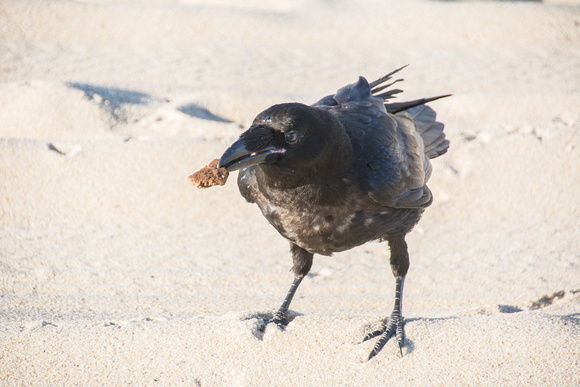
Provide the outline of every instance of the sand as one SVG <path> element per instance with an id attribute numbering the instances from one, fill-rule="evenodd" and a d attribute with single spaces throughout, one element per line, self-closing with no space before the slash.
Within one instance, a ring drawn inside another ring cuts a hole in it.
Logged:
<path id="1" fill-rule="evenodd" d="M 3 1 L 0 7 L 0 385 L 523 385 L 580 386 L 580 12 L 578 1 L 518 2 L 359 1 L 197 1 Z M 371 80 L 405 64 L 403 88 L 407 99 L 451 93 L 453 97 L 432 103 L 452 143 L 449 153 L 435 160 L 430 186 L 436 200 L 408 238 L 411 262 L 403 296 L 407 338 L 402 359 L 393 340 L 370 362 L 365 361 L 375 341 L 360 343 L 366 329 L 391 312 L 395 282 L 387 263 L 388 245 L 375 242 L 331 257 L 316 256 L 310 276 L 304 280 L 291 307 L 292 320 L 284 332 L 270 325 L 261 333 L 259 323 L 278 307 L 292 280 L 288 244 L 237 191 L 234 172 L 225 186 L 197 191 L 187 177 L 221 154 L 260 111 L 275 103 L 294 101 L 310 103 L 363 75 Z"/>

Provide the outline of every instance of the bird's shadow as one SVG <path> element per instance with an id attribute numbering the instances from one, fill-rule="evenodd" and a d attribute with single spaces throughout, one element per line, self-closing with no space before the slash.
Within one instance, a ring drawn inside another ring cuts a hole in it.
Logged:
<path id="1" fill-rule="evenodd" d="M 428 324 L 435 323 L 442 321 L 453 320 L 457 319 L 457 317 L 441 317 L 437 318 L 417 317 L 412 318 L 405 319 L 405 324 L 420 321 L 428 323 Z M 404 346 L 405 350 L 405 354 L 411 354 L 415 350 L 415 346 L 414 342 L 407 337 L 405 337 Z"/>

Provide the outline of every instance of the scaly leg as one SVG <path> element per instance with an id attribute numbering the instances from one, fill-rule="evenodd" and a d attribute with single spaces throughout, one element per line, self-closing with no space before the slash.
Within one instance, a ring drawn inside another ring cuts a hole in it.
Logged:
<path id="1" fill-rule="evenodd" d="M 305 276 L 296 276 L 293 281 L 291 286 L 282 304 L 278 310 L 275 314 L 272 320 L 279 328 L 284 329 L 288 323 L 287 314 L 291 301 L 294 296 L 299 285 L 304 277 Z"/>
<path id="2" fill-rule="evenodd" d="M 385 320 L 380 328 L 366 335 L 362 341 L 365 341 L 380 335 L 379 339 L 369 355 L 368 360 L 376 355 L 388 341 L 391 337 L 396 336 L 401 356 L 403 356 L 403 347 L 405 338 L 404 329 L 404 320 L 402 314 L 402 301 L 404 280 L 409 267 L 409 259 L 407 245 L 403 237 L 392 237 L 387 239 L 390 247 L 390 263 L 392 271 L 396 279 L 395 298 L 393 311 L 389 317 Z"/>
<path id="3" fill-rule="evenodd" d="M 405 338 L 404 327 L 404 319 L 402 315 L 402 297 L 404 281 L 404 277 L 397 277 L 396 280 L 395 301 L 393 310 L 391 314 L 382 324 L 380 328 L 366 335 L 362 340 L 365 341 L 380 335 L 380 337 L 370 353 L 367 360 L 369 360 L 377 354 L 378 354 L 391 337 L 396 336 L 397 341 L 400 351 L 401 356 L 403 356 L 402 350 Z"/>
<path id="4" fill-rule="evenodd" d="M 289 290 L 282 304 L 279 309 L 275 314 L 272 320 L 276 325 L 283 330 L 288 323 L 287 315 L 289 307 L 298 287 L 303 279 L 308 273 L 312 265 L 314 255 L 292 243 L 291 244 L 291 249 L 293 260 L 293 265 L 292 270 L 295 275 L 295 277 Z"/>

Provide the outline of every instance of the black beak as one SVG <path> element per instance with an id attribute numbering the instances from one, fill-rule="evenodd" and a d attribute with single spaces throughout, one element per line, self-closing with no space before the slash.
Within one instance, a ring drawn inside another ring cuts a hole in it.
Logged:
<path id="1" fill-rule="evenodd" d="M 244 139 L 240 138 L 227 149 L 221 157 L 218 163 L 218 168 L 224 167 L 229 172 L 241 169 L 246 167 L 263 163 L 272 163 L 278 160 L 285 151 L 284 149 L 268 146 L 263 149 L 256 151 L 252 151 L 248 150 L 244 143 Z"/>

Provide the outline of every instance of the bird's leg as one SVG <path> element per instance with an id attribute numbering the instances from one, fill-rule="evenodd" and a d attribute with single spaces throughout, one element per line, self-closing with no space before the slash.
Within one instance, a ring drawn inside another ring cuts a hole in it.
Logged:
<path id="1" fill-rule="evenodd" d="M 379 335 L 379 338 L 369 355 L 367 360 L 369 360 L 377 354 L 378 354 L 391 337 L 396 336 L 397 341 L 401 355 L 403 357 L 402 350 L 405 337 L 404 330 L 404 320 L 402 314 L 402 294 L 404 281 L 404 277 L 397 277 L 396 282 L 395 301 L 393 310 L 391 314 L 382 324 L 379 329 L 369 333 L 363 338 L 363 342 Z"/>
<path id="2" fill-rule="evenodd" d="M 368 357 L 368 361 L 377 354 L 388 341 L 391 337 L 396 336 L 401 356 L 403 356 L 402 350 L 405 338 L 404 327 L 404 319 L 402 315 L 402 301 L 404 281 L 409 265 L 409 260 L 406 243 L 402 237 L 388 239 L 391 250 L 390 264 L 396 280 L 394 308 L 391 314 L 383 323 L 380 328 L 366 335 L 363 339 L 363 342 L 379 335 L 379 338 Z"/>
<path id="3" fill-rule="evenodd" d="M 275 314 L 272 321 L 279 327 L 283 329 L 288 323 L 287 315 L 289 307 L 298 287 L 303 279 L 308 273 L 312 265 L 314 255 L 292 243 L 291 244 L 291 249 L 293 260 L 292 272 L 293 270 L 295 277 L 289 290 L 282 304 L 279 309 Z"/>
<path id="4" fill-rule="evenodd" d="M 288 324 L 287 315 L 288 309 L 294 295 L 295 295 L 296 291 L 304 276 L 296 276 L 293 281 L 291 286 L 282 304 L 278 310 L 275 314 L 272 321 L 279 327 L 282 329 Z"/>

